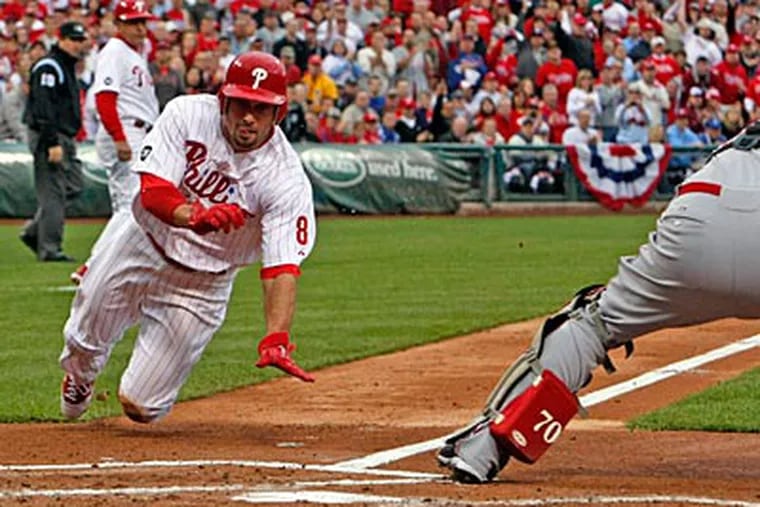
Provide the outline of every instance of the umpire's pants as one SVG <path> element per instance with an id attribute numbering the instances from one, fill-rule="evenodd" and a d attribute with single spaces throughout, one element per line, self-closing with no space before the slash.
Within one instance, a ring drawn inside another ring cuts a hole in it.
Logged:
<path id="1" fill-rule="evenodd" d="M 48 146 L 40 142 L 39 132 L 29 129 L 29 145 L 34 161 L 34 174 L 37 208 L 35 215 L 30 223 L 25 227 L 23 234 L 37 245 L 37 253 L 39 260 L 46 260 L 61 251 L 66 205 L 82 192 L 83 184 L 81 161 L 77 158 L 75 141 L 72 137 L 58 134 L 58 141 L 63 149 L 63 160 L 59 163 L 53 163 L 48 160 Z"/>

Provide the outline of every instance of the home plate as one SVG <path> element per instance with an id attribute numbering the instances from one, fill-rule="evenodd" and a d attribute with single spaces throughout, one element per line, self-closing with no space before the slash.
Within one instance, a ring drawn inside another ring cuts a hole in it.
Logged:
<path id="1" fill-rule="evenodd" d="M 253 492 L 233 497 L 232 500 L 245 502 L 254 504 L 277 503 L 291 503 L 304 502 L 309 503 L 332 504 L 375 503 L 403 503 L 406 499 L 394 497 L 357 494 L 340 492 L 322 491 L 267 491 L 263 492 Z"/>

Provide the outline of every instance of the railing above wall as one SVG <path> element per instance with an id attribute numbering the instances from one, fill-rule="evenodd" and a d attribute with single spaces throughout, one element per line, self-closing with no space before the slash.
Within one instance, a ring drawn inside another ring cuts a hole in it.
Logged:
<path id="1" fill-rule="evenodd" d="M 537 146 L 516 146 L 504 144 L 489 146 L 479 146 L 456 144 L 429 143 L 417 145 L 421 148 L 450 157 L 456 157 L 467 160 L 471 163 L 471 191 L 465 200 L 479 202 L 489 206 L 494 202 L 513 202 L 528 201 L 533 202 L 582 201 L 590 201 L 594 200 L 577 178 L 568 160 L 566 146 L 557 144 Z M 701 146 L 699 147 L 671 147 L 673 155 L 660 183 L 652 198 L 659 201 L 667 200 L 672 197 L 676 185 L 691 171 L 697 171 L 708 154 L 718 146 Z M 510 188 L 504 181 L 505 176 L 514 166 L 513 159 L 518 158 L 520 153 L 533 153 L 536 157 L 554 158 L 556 164 L 552 175 L 555 179 L 555 187 L 544 186 L 538 191 L 531 189 L 529 183 L 521 189 Z M 689 169 L 675 163 L 676 156 L 692 155 L 694 160 Z"/>

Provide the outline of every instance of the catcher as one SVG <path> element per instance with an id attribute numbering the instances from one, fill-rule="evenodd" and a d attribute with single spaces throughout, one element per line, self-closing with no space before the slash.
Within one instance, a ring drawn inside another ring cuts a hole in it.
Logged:
<path id="1" fill-rule="evenodd" d="M 622 257 L 616 274 L 605 287 L 598 285 L 581 289 L 565 307 L 545 321 L 536 334 L 531 345 L 506 371 L 487 401 L 483 414 L 448 440 L 437 456 L 440 464 L 449 468 L 455 480 L 467 483 L 483 483 L 491 480 L 514 458 L 527 463 L 535 463 L 559 437 L 568 422 L 580 409 L 575 393 L 590 381 L 593 370 L 601 364 L 610 372 L 615 371 L 606 351 L 624 346 L 630 356 L 633 340 L 641 335 L 665 328 L 693 325 L 727 317 L 760 318 L 760 262 L 757 257 L 760 234 L 760 170 L 757 157 L 760 153 L 760 125 L 758 121 L 711 154 L 703 168 L 683 183 L 636 256 Z"/>

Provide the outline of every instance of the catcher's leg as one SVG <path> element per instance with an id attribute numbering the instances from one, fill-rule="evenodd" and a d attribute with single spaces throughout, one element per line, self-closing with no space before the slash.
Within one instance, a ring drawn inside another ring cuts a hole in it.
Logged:
<path id="1" fill-rule="evenodd" d="M 511 455 L 532 462 L 541 454 L 520 448 L 519 437 L 510 439 L 510 429 L 520 429 L 518 423 L 534 420 L 547 426 L 553 422 L 539 419 L 543 410 L 567 412 L 566 395 L 575 393 L 588 381 L 594 368 L 606 362 L 606 351 L 621 346 L 629 347 L 636 337 L 662 328 L 691 325 L 729 316 L 757 316 L 760 296 L 756 290 L 758 275 L 752 263 L 736 261 L 755 249 L 750 247 L 757 235 L 756 213 L 732 212 L 727 215 L 718 202 L 697 194 L 690 194 L 674 200 L 658 222 L 657 230 L 641 248 L 638 256 L 621 258 L 617 274 L 603 292 L 590 288 L 581 290 L 569 305 L 545 322 L 530 348 L 507 371 L 489 399 L 483 413 L 478 419 L 451 438 L 439 454 L 439 462 L 453 470 L 455 479 L 468 482 L 483 482 L 492 479 L 506 464 Z M 566 389 L 542 389 L 541 385 L 526 391 L 542 370 L 550 370 L 561 381 L 559 386 L 551 382 L 542 384 Z M 552 433 L 549 440 L 554 441 L 559 434 Z"/>
<path id="2" fill-rule="evenodd" d="M 541 415 L 543 410 L 550 409 L 552 413 L 563 414 L 564 425 L 577 411 L 577 403 L 573 395 L 590 380 L 590 372 L 607 358 L 604 343 L 608 335 L 600 318 L 597 300 L 603 287 L 591 286 L 578 292 L 571 302 L 544 323 L 536 335 L 532 344 L 505 373 L 491 394 L 481 416 L 450 438 L 438 454 L 438 462 L 452 470 L 454 479 L 462 482 L 477 483 L 489 481 L 505 466 L 512 455 L 531 463 L 544 451 L 532 445 L 514 447 L 502 438 L 495 438 L 494 434 L 514 433 L 497 427 L 497 421 L 509 415 L 504 409 L 517 410 L 518 419 L 527 420 Z M 559 435 L 552 420 L 546 420 L 550 428 L 544 428 L 537 422 L 541 431 L 552 429 L 551 442 Z M 540 375 L 544 380 L 538 385 L 532 385 Z M 544 369 L 552 372 L 545 375 Z"/>

